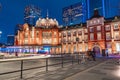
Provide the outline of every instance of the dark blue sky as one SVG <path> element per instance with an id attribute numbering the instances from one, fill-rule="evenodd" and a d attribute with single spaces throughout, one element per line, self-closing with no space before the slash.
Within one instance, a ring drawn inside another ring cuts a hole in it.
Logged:
<path id="1" fill-rule="evenodd" d="M 0 31 L 2 31 L 2 34 L 0 38 L 0 42 L 6 42 L 6 38 L 8 34 L 9 35 L 14 34 L 15 28 L 16 25 L 19 24 L 23 24 L 24 22 L 24 10 L 25 6 L 30 5 L 28 4 L 32 4 L 40 7 L 42 12 L 42 14 L 41 12 L 42 17 L 46 17 L 46 12 L 48 8 L 49 12 L 49 17 L 56 18 L 61 26 L 62 22 L 62 8 L 73 4 L 81 1 L 79 0 L 0 0 L 0 2 L 2 6 L 1 10 L 0 11 Z"/>

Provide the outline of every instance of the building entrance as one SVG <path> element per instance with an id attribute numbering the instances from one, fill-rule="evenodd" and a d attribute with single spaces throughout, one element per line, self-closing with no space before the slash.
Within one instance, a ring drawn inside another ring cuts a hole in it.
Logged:
<path id="1" fill-rule="evenodd" d="M 95 53 L 96 54 L 100 54 L 100 48 L 97 46 L 96 45 L 93 49 L 93 50 Z"/>

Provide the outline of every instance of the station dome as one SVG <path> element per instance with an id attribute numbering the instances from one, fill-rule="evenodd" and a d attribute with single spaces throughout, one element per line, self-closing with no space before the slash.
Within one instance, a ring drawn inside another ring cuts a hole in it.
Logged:
<path id="1" fill-rule="evenodd" d="M 48 28 L 52 28 L 53 27 L 58 26 L 58 21 L 55 19 L 50 18 L 46 17 L 47 18 L 39 18 L 36 22 L 36 27 Z"/>

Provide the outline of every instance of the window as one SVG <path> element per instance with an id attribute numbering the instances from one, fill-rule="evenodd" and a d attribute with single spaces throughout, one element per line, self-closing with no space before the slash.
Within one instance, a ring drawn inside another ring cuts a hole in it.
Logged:
<path id="1" fill-rule="evenodd" d="M 106 25 L 105 30 L 108 31 L 110 30 L 110 25 Z"/>
<path id="2" fill-rule="evenodd" d="M 111 37 L 110 33 L 106 33 L 106 40 L 110 40 L 111 38 Z"/>
<path id="3" fill-rule="evenodd" d="M 76 38 L 75 36 L 73 41 L 76 42 Z"/>
<path id="4" fill-rule="evenodd" d="M 88 41 L 88 35 L 85 35 L 84 38 L 85 41 Z"/>
<path id="5" fill-rule="evenodd" d="M 61 33 L 59 33 L 59 38 L 61 35 Z"/>
<path id="6" fill-rule="evenodd" d="M 24 44 L 28 44 L 28 39 L 25 39 Z"/>
<path id="7" fill-rule="evenodd" d="M 25 38 L 28 38 L 28 33 L 25 33 Z"/>
<path id="8" fill-rule="evenodd" d="M 67 36 L 71 36 L 71 32 L 69 30 L 67 34 L 69 35 Z"/>
<path id="9" fill-rule="evenodd" d="M 97 26 L 97 31 L 101 31 L 101 26 Z"/>
<path id="10" fill-rule="evenodd" d="M 116 50 L 119 51 L 120 51 L 120 43 L 116 43 Z"/>
<path id="11" fill-rule="evenodd" d="M 90 40 L 94 40 L 94 34 L 92 32 L 90 35 Z"/>
<path id="12" fill-rule="evenodd" d="M 97 33 L 97 40 L 101 40 L 101 33 Z"/>
<path id="13" fill-rule="evenodd" d="M 57 35 L 57 34 L 58 33 L 54 32 L 54 37 L 58 36 Z M 49 36 L 49 33 L 48 34 Z"/>
<path id="14" fill-rule="evenodd" d="M 120 39 L 119 34 L 119 32 L 117 30 L 115 33 L 114 31 L 114 36 L 115 40 L 119 40 Z"/>
<path id="15" fill-rule="evenodd" d="M 55 39 L 54 37 L 54 43 L 58 42 L 57 41 L 56 37 Z"/>
<path id="16" fill-rule="evenodd" d="M 82 36 L 79 36 L 79 42 L 83 41 L 82 40 Z"/>
<path id="17" fill-rule="evenodd" d="M 118 29 L 118 24 L 115 24 L 114 27 L 114 29 Z"/>
<path id="18" fill-rule="evenodd" d="M 90 27 L 90 32 L 94 32 L 94 28 L 92 27 Z"/>
<path id="19" fill-rule="evenodd" d="M 85 33 L 88 33 L 88 30 L 86 29 L 84 29 Z"/>
<path id="20" fill-rule="evenodd" d="M 63 36 L 66 36 L 66 33 L 64 31 Z"/>
<path id="21" fill-rule="evenodd" d="M 78 34 L 81 35 L 82 33 L 82 31 L 78 31 Z"/>
<path id="22" fill-rule="evenodd" d="M 36 37 L 39 37 L 39 31 L 36 32 Z"/>
<path id="23" fill-rule="evenodd" d="M 70 36 L 69 38 L 68 36 L 68 42 L 72 41 L 71 40 Z"/>
<path id="24" fill-rule="evenodd" d="M 76 35 L 76 31 L 75 32 L 74 30 L 73 35 Z"/>

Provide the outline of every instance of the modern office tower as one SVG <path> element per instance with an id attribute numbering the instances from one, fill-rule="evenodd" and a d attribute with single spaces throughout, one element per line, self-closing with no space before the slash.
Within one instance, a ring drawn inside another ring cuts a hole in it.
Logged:
<path id="1" fill-rule="evenodd" d="M 7 45 L 9 46 L 13 46 L 14 44 L 14 35 L 8 35 L 7 38 Z"/>
<path id="2" fill-rule="evenodd" d="M 29 5 L 25 7 L 24 16 L 24 22 L 30 24 L 31 25 L 35 25 L 36 21 L 41 15 L 41 10 L 37 7 L 33 5 Z"/>
<path id="3" fill-rule="evenodd" d="M 116 16 L 120 16 L 120 0 L 86 0 L 87 2 L 87 8 L 88 12 L 87 15 L 88 13 L 88 18 L 90 18 L 93 14 L 94 10 L 98 9 L 97 10 L 99 11 L 100 15 L 105 17 L 106 18 L 110 18 Z"/>
<path id="4" fill-rule="evenodd" d="M 86 21 L 87 17 L 87 11 L 86 0 L 80 0 L 80 2 L 69 6 L 63 8 L 62 13 L 63 17 L 62 15 L 63 19 L 64 26 L 65 25 L 69 25 L 73 24 L 84 23 Z"/>

